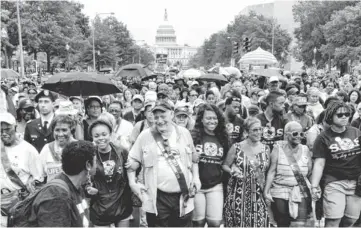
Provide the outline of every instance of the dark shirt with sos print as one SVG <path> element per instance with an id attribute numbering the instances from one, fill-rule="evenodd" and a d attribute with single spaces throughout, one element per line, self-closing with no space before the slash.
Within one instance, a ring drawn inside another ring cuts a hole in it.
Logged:
<path id="1" fill-rule="evenodd" d="M 274 116 L 274 117 L 271 122 L 268 121 L 264 113 L 262 113 L 256 116 L 261 122 L 261 124 L 263 128 L 262 133 L 262 137 L 261 142 L 269 146 L 271 151 L 272 151 L 274 143 L 277 141 L 282 141 L 284 137 L 284 128 L 287 122 L 287 120 L 282 116 Z"/>
<path id="2" fill-rule="evenodd" d="M 112 145 L 112 150 L 107 153 L 97 153 L 97 169 L 93 181 L 94 187 L 98 189 L 98 194 L 91 198 L 90 217 L 93 224 L 99 226 L 106 226 L 124 219 L 130 216 L 132 212 L 131 192 L 128 181 L 126 170 L 124 166 L 127 156 L 127 152 L 116 147 Z"/>
<path id="3" fill-rule="evenodd" d="M 326 184 L 333 181 L 342 180 L 356 180 L 361 173 L 361 151 L 359 143 L 359 136 L 361 136 L 361 131 L 353 127 L 348 126 L 344 132 L 340 133 L 336 133 L 330 128 L 329 128 L 322 132 L 316 139 L 313 148 L 313 158 L 325 158 L 326 161 L 323 173 L 324 180 Z"/>
<path id="4" fill-rule="evenodd" d="M 228 121 L 230 122 L 226 123 L 226 128 L 230 139 L 231 145 L 232 145 L 243 140 L 244 121 L 241 117 L 236 116 L 233 121 Z"/>
<path id="5" fill-rule="evenodd" d="M 201 143 L 195 145 L 196 151 L 200 155 L 199 160 L 199 173 L 202 189 L 208 189 L 213 187 L 218 184 L 222 183 L 222 164 L 225 156 L 225 152 L 222 146 L 216 136 L 205 134 L 201 140 Z"/>

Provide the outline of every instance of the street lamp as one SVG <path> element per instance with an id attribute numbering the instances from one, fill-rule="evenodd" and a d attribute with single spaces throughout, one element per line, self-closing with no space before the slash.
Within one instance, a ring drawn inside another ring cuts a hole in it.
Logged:
<path id="1" fill-rule="evenodd" d="M 69 47 L 68 42 L 65 47 L 67 51 L 67 71 L 69 71 L 69 53 L 70 45 Z"/>
<path id="2" fill-rule="evenodd" d="M 312 64 L 313 62 L 313 64 L 316 68 L 316 58 L 315 58 L 317 51 L 317 50 L 316 46 L 313 50 L 313 55 L 314 53 Z"/>
<path id="3" fill-rule="evenodd" d="M 94 18 L 93 20 L 93 27 L 92 31 L 93 35 L 92 33 L 93 50 L 93 67 L 94 71 L 96 71 L 95 52 L 95 27 Z M 99 16 L 100 15 L 114 15 L 114 12 L 109 12 L 111 13 L 96 13 L 95 17 Z"/>

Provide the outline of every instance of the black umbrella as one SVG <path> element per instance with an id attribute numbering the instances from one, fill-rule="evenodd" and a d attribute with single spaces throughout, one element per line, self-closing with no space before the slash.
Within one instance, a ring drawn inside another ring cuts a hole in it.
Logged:
<path id="1" fill-rule="evenodd" d="M 224 76 L 219 74 L 210 73 L 208 74 L 203 75 L 196 79 L 196 80 L 201 81 L 214 82 L 218 82 L 222 84 L 224 84 L 228 83 L 228 81 Z"/>
<path id="2" fill-rule="evenodd" d="M 156 76 L 154 73 L 145 66 L 141 64 L 130 64 L 122 67 L 119 70 L 115 75 L 115 77 L 125 78 L 130 79 L 134 78 L 138 78 L 142 80 L 146 80 L 146 78 L 148 78 L 152 76 Z"/>
<path id="3" fill-rule="evenodd" d="M 63 95 L 70 96 L 87 96 L 96 95 L 101 96 L 116 93 L 122 92 L 112 83 L 110 78 L 96 73 L 78 72 L 71 72 L 69 73 L 60 73 L 53 76 L 46 81 L 42 87 L 43 88 Z"/>

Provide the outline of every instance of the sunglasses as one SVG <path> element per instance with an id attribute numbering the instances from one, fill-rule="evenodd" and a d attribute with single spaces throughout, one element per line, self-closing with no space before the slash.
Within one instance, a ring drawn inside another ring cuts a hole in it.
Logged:
<path id="1" fill-rule="evenodd" d="M 29 112 L 33 112 L 34 110 L 34 108 L 33 107 L 29 107 L 27 108 L 23 108 L 24 111 Z"/>
<path id="2" fill-rule="evenodd" d="M 349 118 L 351 114 L 349 113 L 338 113 L 335 115 L 339 118 L 342 118 L 344 116 L 348 118 L 348 116 Z"/>
<path id="3" fill-rule="evenodd" d="M 290 133 L 292 137 L 298 137 L 298 136 L 303 138 L 304 136 L 305 138 L 305 133 L 303 132 L 292 132 Z"/>
<path id="4" fill-rule="evenodd" d="M 304 108 L 302 109 L 306 108 L 307 105 L 295 105 L 299 108 Z"/>

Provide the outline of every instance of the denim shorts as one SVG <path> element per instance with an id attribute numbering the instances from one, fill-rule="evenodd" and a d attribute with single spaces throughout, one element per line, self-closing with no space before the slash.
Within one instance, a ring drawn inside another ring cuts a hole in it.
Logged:
<path id="1" fill-rule="evenodd" d="M 224 199 L 223 190 L 223 186 L 221 182 L 220 184 L 208 189 L 202 189 L 195 195 L 193 217 L 192 221 L 200 221 L 205 219 L 209 220 L 218 221 L 222 220 L 223 210 L 223 197 Z"/>
<path id="2" fill-rule="evenodd" d="M 323 195 L 324 196 L 323 201 L 323 206 L 324 214 L 325 218 L 332 219 L 339 219 L 345 216 L 352 219 L 357 219 L 360 217 L 361 207 L 361 197 L 355 195 L 356 181 L 354 180 L 339 180 L 341 181 L 336 181 L 328 183 L 325 187 Z"/>

